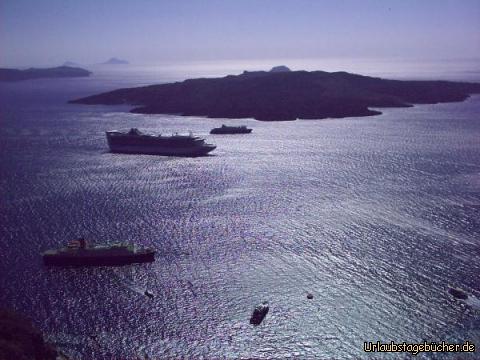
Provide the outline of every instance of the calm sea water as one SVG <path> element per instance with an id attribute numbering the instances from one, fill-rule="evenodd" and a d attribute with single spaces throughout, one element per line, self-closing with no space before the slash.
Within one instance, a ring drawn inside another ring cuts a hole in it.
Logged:
<path id="1" fill-rule="evenodd" d="M 99 69 L 91 79 L 40 80 L 0 85 L 0 159 L 2 200 L 0 206 L 0 286 L 2 303 L 29 315 L 65 353 L 77 359 L 197 358 L 373 358 L 363 352 L 363 341 L 473 341 L 480 347 L 480 95 L 461 103 L 417 106 L 409 109 L 389 109 L 377 117 L 272 123 L 155 115 L 128 114 L 126 107 L 67 105 L 66 100 L 115 88 L 180 79 L 195 72 L 154 72 L 150 69 L 122 72 Z M 100 243 L 130 242 L 158 250 L 156 263 L 118 268 L 52 269 L 43 267 L 39 253 L 81 235 Z M 193 159 L 108 154 L 103 131 L 133 127 L 164 133 L 191 130 L 219 146 L 211 156 Z M 254 129 L 250 136 L 211 136 L 208 131 L 221 123 L 249 125 Z M 270 311 L 262 325 L 254 328 L 248 322 L 254 306 L 263 300 L 270 302 Z M 455 301 L 445 292 L 450 284 L 471 293 L 470 305 Z M 143 295 L 146 288 L 156 295 L 152 300 Z M 211 68 L 197 74 L 208 76 Z"/>

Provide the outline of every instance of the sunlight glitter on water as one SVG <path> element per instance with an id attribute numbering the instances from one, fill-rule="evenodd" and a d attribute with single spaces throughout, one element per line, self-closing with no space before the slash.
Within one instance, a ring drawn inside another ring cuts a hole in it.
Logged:
<path id="1" fill-rule="evenodd" d="M 0 226 L 2 258 L 0 284 L 5 301 L 33 318 L 69 355 L 79 358 L 191 357 L 300 358 L 361 358 L 363 341 L 375 340 L 422 341 L 478 339 L 479 315 L 447 295 L 445 287 L 454 284 L 478 296 L 480 214 L 478 184 L 480 165 L 479 123 L 480 97 L 476 96 L 462 103 L 417 106 L 409 109 L 389 109 L 378 117 L 273 123 L 156 115 L 143 116 L 124 112 L 127 108 L 94 107 L 65 104 L 68 99 L 118 86 L 119 80 L 104 84 L 107 74 L 66 85 L 41 80 L 32 85 L 0 87 L 2 185 L 4 190 Z M 40 264 L 39 251 L 58 246 L 82 234 L 99 243 L 132 242 L 159 250 L 156 263 L 115 269 L 46 269 Z M 103 131 L 134 126 L 152 132 L 194 131 L 219 146 L 209 157 L 192 159 L 108 154 Z M 245 124 L 254 129 L 251 135 L 229 137 L 208 135 L 210 129 L 221 124 Z M 254 306 L 267 299 L 272 308 L 261 327 L 251 327 L 247 322 Z M 144 82 L 145 75 L 121 80 L 130 86 Z M 141 292 L 148 288 L 156 297 L 148 300 Z M 306 298 L 307 292 L 314 295 L 313 301 Z"/>

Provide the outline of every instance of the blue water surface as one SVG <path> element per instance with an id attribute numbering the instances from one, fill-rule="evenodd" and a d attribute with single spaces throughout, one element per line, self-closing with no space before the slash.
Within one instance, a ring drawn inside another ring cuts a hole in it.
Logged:
<path id="1" fill-rule="evenodd" d="M 2 303 L 28 315 L 64 353 L 76 359 L 202 358 L 380 358 L 363 352 L 363 341 L 404 342 L 442 341 L 459 342 L 470 340 L 480 346 L 479 316 L 480 272 L 480 95 L 463 102 L 383 110 L 383 114 L 375 117 L 284 122 L 259 122 L 251 119 L 231 120 L 128 113 L 128 107 L 69 105 L 68 100 L 112 89 L 181 79 L 187 75 L 140 72 L 123 75 L 99 71 L 90 78 L 39 80 L 0 84 L 0 180 L 2 196 L 0 207 L 0 284 Z M 156 263 L 115 268 L 60 269 L 43 267 L 39 252 L 62 245 L 81 235 L 96 243 L 128 242 L 157 249 Z M 211 156 L 200 158 L 178 158 L 108 153 L 104 131 L 132 127 L 163 133 L 192 131 L 218 146 Z M 209 136 L 209 129 L 222 124 L 245 124 L 254 129 L 251 135 Z M 262 325 L 253 328 L 248 320 L 255 305 L 262 301 L 270 302 L 270 311 Z M 449 286 L 461 287 L 472 296 L 470 305 L 454 300 L 446 292 Z M 388 358 L 409 357 L 408 353 L 383 355 Z M 442 358 L 442 354 L 424 354 L 417 357 Z M 144 295 L 145 288 L 154 294 L 153 300 Z"/>

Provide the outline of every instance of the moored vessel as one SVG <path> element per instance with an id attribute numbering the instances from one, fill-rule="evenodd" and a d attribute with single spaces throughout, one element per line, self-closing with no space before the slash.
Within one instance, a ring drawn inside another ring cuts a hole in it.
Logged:
<path id="1" fill-rule="evenodd" d="M 252 129 L 248 128 L 244 125 L 240 126 L 228 126 L 223 124 L 221 127 L 215 128 L 210 131 L 210 134 L 240 134 L 251 133 Z"/>
<path id="2" fill-rule="evenodd" d="M 257 325 L 258 325 L 262 322 L 269 311 L 269 306 L 268 302 L 264 301 L 263 303 L 256 306 L 254 310 L 250 319 L 250 324 Z"/>
<path id="3" fill-rule="evenodd" d="M 107 141 L 111 152 L 118 153 L 141 154 L 145 154 L 169 156 L 185 156 L 192 157 L 205 155 L 217 148 L 215 145 L 206 143 L 204 139 L 191 134 L 187 135 L 181 135 L 175 134 L 170 136 L 162 135 L 156 135 L 146 134 L 135 128 L 131 128 L 128 132 L 123 132 L 115 130 L 106 132 Z"/>
<path id="4" fill-rule="evenodd" d="M 155 258 L 155 250 L 148 248 L 137 248 L 131 245 L 120 244 L 97 246 L 89 246 L 84 238 L 71 241 L 67 246 L 63 248 L 48 250 L 41 254 L 45 265 L 62 266 L 117 266 L 126 265 L 134 263 L 154 262 Z"/>
<path id="5" fill-rule="evenodd" d="M 467 300 L 469 295 L 462 290 L 458 288 L 449 287 L 448 292 L 451 295 L 455 298 L 458 299 L 463 300 Z"/>

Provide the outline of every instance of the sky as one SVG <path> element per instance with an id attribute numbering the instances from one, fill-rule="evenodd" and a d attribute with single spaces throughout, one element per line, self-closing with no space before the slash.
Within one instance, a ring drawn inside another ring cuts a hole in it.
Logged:
<path id="1" fill-rule="evenodd" d="M 254 0 L 17 0 L 0 0 L 0 66 L 9 67 L 58 65 L 68 60 L 81 64 L 95 64 L 113 57 L 125 59 L 133 64 L 237 59 L 368 58 L 453 59 L 480 58 L 480 0 Z"/>

